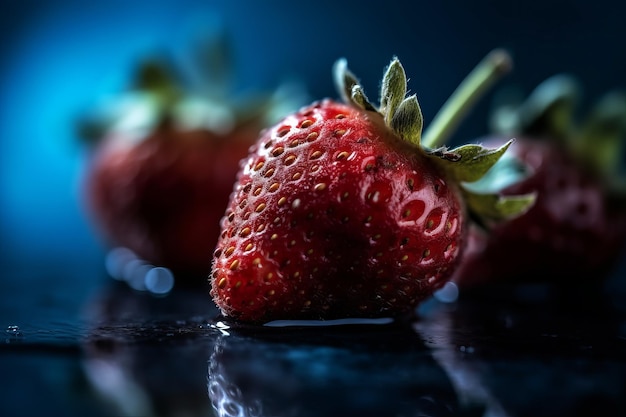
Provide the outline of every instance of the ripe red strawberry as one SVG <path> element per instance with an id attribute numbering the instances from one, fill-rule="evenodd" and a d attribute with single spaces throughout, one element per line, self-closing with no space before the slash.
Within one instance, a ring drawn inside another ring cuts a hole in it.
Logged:
<path id="1" fill-rule="evenodd" d="M 500 190 L 506 195 L 537 191 L 537 202 L 524 214 L 508 222 L 490 226 L 488 232 L 477 228 L 473 229 L 465 256 L 453 279 L 460 287 L 469 287 L 485 283 L 548 282 L 572 286 L 597 286 L 610 274 L 621 253 L 626 239 L 626 210 L 624 194 L 616 185 L 621 143 L 626 132 L 626 96 L 615 93 L 607 94 L 597 105 L 584 124 L 575 125 L 571 114 L 577 89 L 574 80 L 566 76 L 556 76 L 547 80 L 537 88 L 521 106 L 514 111 L 502 108 L 498 114 L 502 117 L 506 111 L 506 130 L 502 118 L 498 119 L 504 132 L 489 138 L 485 143 L 495 145 L 513 134 L 517 139 L 507 154 L 494 168 L 492 172 L 507 170 L 517 163 L 522 169 L 522 178 Z"/>
<path id="2" fill-rule="evenodd" d="M 335 68 L 335 78 L 345 103 L 327 99 L 304 108 L 262 133 L 248 158 L 244 160 L 222 224 L 222 231 L 214 258 L 211 295 L 224 314 L 245 321 L 263 321 L 278 319 L 396 316 L 409 312 L 447 280 L 457 264 L 464 245 L 469 209 L 477 216 L 503 218 L 524 209 L 532 201 L 528 197 L 501 199 L 494 195 L 476 195 L 465 190 L 460 182 L 477 180 L 498 160 L 509 144 L 494 150 L 468 145 L 450 151 L 444 148 L 430 149 L 443 135 L 445 129 L 421 142 L 422 114 L 415 95 L 406 97 L 406 75 L 398 60 L 394 59 L 387 69 L 382 84 L 380 109 L 376 108 L 368 101 L 356 79 L 340 59 Z M 466 85 L 474 85 L 477 73 L 484 84 L 499 72 L 507 61 L 500 52 L 490 56 Z M 448 121 L 453 123 L 461 112 Z"/>
<path id="3" fill-rule="evenodd" d="M 220 232 L 219 223 L 224 212 L 241 159 L 246 155 L 261 129 L 266 126 L 274 104 L 289 104 L 276 101 L 277 96 L 245 103 L 248 107 L 231 104 L 221 97 L 205 97 L 196 90 L 181 90 L 161 62 L 145 64 L 139 75 L 138 86 L 133 92 L 120 97 L 121 113 L 112 126 L 97 135 L 100 140 L 87 167 L 84 180 L 84 192 L 88 214 L 109 247 L 127 247 L 146 263 L 170 268 L 180 284 L 201 285 L 210 271 L 211 255 Z"/>

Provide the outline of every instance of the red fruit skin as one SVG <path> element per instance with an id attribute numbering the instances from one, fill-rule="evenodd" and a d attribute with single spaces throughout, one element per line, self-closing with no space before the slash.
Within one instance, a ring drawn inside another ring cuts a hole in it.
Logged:
<path id="1" fill-rule="evenodd" d="M 504 189 L 502 194 L 511 195 L 535 192 L 537 197 L 534 205 L 525 213 L 518 217 L 493 227 L 488 235 L 476 227 L 470 229 L 467 248 L 462 262 L 452 278 L 462 289 L 497 283 L 550 283 L 568 286 L 592 287 L 600 285 L 611 271 L 622 252 L 626 238 L 626 215 L 610 197 L 605 183 L 579 163 L 573 156 L 560 146 L 549 140 L 535 139 L 521 137 L 507 150 L 530 168 L 530 176 Z M 486 140 L 486 145 L 504 142 L 494 138 Z"/>
<path id="2" fill-rule="evenodd" d="M 121 133 L 110 137 L 96 150 L 86 172 L 84 187 L 87 210 L 98 231 L 110 246 L 128 247 L 140 258 L 155 265 L 170 268 L 179 279 L 176 283 L 201 285 L 210 273 L 211 257 L 220 232 L 219 223 L 227 203 L 239 165 L 239 160 L 245 156 L 256 135 L 253 131 L 240 130 L 223 137 L 206 130 L 180 130 L 164 126 L 143 138 L 134 138 Z"/>
<path id="3" fill-rule="evenodd" d="M 444 284 L 458 261 L 463 248 L 466 216 L 457 186 L 447 182 L 444 174 L 420 152 L 391 133 L 377 113 L 361 111 L 347 105 L 325 100 L 304 108 L 263 133 L 242 166 L 222 224 L 222 232 L 215 252 L 211 295 L 224 314 L 240 320 L 256 322 L 283 319 L 398 316 L 411 311 L 418 303 Z"/>

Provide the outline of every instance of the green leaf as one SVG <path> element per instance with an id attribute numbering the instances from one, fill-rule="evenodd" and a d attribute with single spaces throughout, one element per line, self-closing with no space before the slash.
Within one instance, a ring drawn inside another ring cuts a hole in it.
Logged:
<path id="1" fill-rule="evenodd" d="M 384 75 L 381 88 L 380 103 L 380 111 L 383 115 L 387 125 L 391 125 L 391 119 L 395 116 L 396 110 L 405 98 L 407 87 L 407 81 L 405 71 L 399 60 L 395 57 L 388 67 Z"/>
<path id="2" fill-rule="evenodd" d="M 484 176 L 487 172 L 501 157 L 514 140 L 512 139 L 500 147 L 495 149 L 486 148 L 480 145 L 473 144 L 463 145 L 448 152 L 459 157 L 455 159 L 443 158 L 441 155 L 432 153 L 431 156 L 434 156 L 439 163 L 444 165 L 444 169 L 452 175 L 458 182 L 473 182 L 478 180 Z"/>
<path id="3" fill-rule="evenodd" d="M 463 191 L 468 209 L 473 216 L 479 219 L 481 223 L 505 221 L 518 216 L 524 213 L 534 204 L 536 197 L 536 193 L 522 195 L 508 196 L 504 196 L 496 194 L 481 194 L 472 192 L 464 188 Z"/>
<path id="4" fill-rule="evenodd" d="M 416 96 L 412 95 L 403 100 L 397 108 L 390 122 L 390 127 L 403 139 L 418 146 L 420 145 L 421 134 L 423 125 L 423 116 Z"/>

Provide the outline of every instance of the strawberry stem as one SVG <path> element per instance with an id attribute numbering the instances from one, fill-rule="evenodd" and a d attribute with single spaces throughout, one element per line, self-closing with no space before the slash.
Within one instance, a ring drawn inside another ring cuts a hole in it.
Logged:
<path id="1" fill-rule="evenodd" d="M 424 133 L 422 140 L 422 145 L 427 148 L 435 148 L 441 146 L 453 133 L 461 121 L 480 97 L 484 95 L 493 83 L 512 68 L 512 61 L 510 55 L 502 49 L 495 49 L 486 56 L 462 82 L 444 104 Z"/>

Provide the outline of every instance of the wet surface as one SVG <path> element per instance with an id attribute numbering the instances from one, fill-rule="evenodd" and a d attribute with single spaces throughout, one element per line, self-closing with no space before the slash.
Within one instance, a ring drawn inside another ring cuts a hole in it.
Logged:
<path id="1" fill-rule="evenodd" d="M 322 327 L 308 326 L 266 327 L 238 325 L 221 317 L 203 289 L 176 290 L 164 297 L 137 291 L 108 278 L 95 285 L 78 285 L 70 276 L 59 277 L 55 289 L 37 288 L 19 292 L 20 283 L 0 283 L 6 300 L 0 308 L 4 339 L 0 347 L 0 372 L 3 387 L 0 408 L 1 416 L 319 416 L 549 416 L 626 415 L 626 315 L 605 297 L 563 298 L 541 288 L 467 296 L 448 304 L 432 300 L 419 309 L 414 319 L 395 323 L 344 324 Z M 73 291 L 83 297 L 69 297 L 63 283 L 74 283 Z"/>

